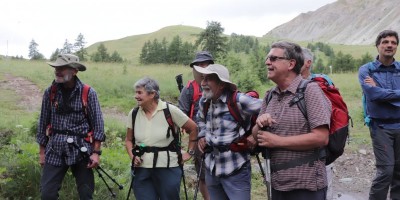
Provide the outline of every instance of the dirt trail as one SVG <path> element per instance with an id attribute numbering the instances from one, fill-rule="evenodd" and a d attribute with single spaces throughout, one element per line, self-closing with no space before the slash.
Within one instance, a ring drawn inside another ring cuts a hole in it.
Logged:
<path id="1" fill-rule="evenodd" d="M 332 200 L 363 200 L 368 199 L 368 193 L 372 178 L 374 174 L 374 156 L 371 147 L 366 147 L 355 152 L 346 151 L 344 155 L 339 158 L 334 164 L 333 171 L 332 193 L 329 199 Z M 5 80 L 1 81 L 0 87 L 7 89 L 14 90 L 21 99 L 18 103 L 19 106 L 24 107 L 31 112 L 39 111 L 41 105 L 42 91 L 32 82 L 24 78 L 12 76 L 11 74 L 4 74 Z M 126 120 L 125 114 L 119 112 L 115 109 L 110 109 L 108 108 L 103 110 L 104 117 L 108 117 L 123 121 Z"/>

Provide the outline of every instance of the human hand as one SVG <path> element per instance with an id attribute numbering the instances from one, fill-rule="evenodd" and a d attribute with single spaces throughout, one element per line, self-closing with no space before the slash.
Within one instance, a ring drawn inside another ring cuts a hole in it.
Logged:
<path id="1" fill-rule="evenodd" d="M 375 83 L 374 79 L 369 76 L 368 76 L 364 79 L 364 83 L 366 83 L 368 85 L 375 87 L 376 85 L 376 81 Z"/>
<path id="2" fill-rule="evenodd" d="M 270 133 L 272 132 L 267 131 L 259 130 L 257 136 L 258 145 L 261 146 L 267 147 L 269 148 L 273 148 L 278 146 L 280 139 L 280 137 L 275 134 Z"/>
<path id="3" fill-rule="evenodd" d="M 187 152 L 182 151 L 182 163 L 180 164 L 185 164 L 183 163 L 189 161 L 192 157 L 192 155 L 191 155 Z"/>
<path id="4" fill-rule="evenodd" d="M 97 168 L 95 167 L 99 166 L 100 160 L 100 156 L 98 154 L 94 153 L 89 157 L 90 161 L 87 166 L 87 168 Z"/>
<path id="5" fill-rule="evenodd" d="M 204 149 L 206 145 L 206 141 L 204 137 L 202 139 L 201 137 L 198 141 L 198 147 L 201 153 L 204 153 Z"/>
<path id="6" fill-rule="evenodd" d="M 257 142 L 255 138 L 254 139 L 253 135 L 251 135 L 246 138 L 247 142 L 247 146 L 251 149 L 253 149 L 257 146 Z"/>
<path id="7" fill-rule="evenodd" d="M 39 153 L 39 163 L 41 167 L 43 167 L 45 163 L 45 154 L 46 153 L 43 152 Z"/>
<path id="8" fill-rule="evenodd" d="M 132 162 L 134 165 L 134 167 L 137 167 L 141 165 L 142 161 L 142 159 L 138 156 L 133 156 L 133 162 Z"/>
<path id="9" fill-rule="evenodd" d="M 272 118 L 272 117 L 269 113 L 265 113 L 261 115 L 257 118 L 256 123 L 260 128 L 266 127 L 267 126 L 271 126 L 276 123 L 276 120 Z"/>

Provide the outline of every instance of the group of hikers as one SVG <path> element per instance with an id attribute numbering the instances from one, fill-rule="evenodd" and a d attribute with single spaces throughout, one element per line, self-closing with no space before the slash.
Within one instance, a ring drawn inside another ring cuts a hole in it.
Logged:
<path id="1" fill-rule="evenodd" d="M 267 176 L 271 185 L 264 199 L 275 200 L 321 200 L 330 199 L 332 164 L 327 165 L 326 154 L 321 153 L 330 142 L 332 123 L 333 103 L 324 93 L 311 72 L 313 57 L 311 51 L 289 41 L 280 41 L 272 44 L 265 60 L 267 78 L 276 84 L 260 99 L 238 91 L 237 85 L 232 81 L 227 67 L 216 63 L 212 55 L 206 51 L 198 52 L 190 66 L 193 70 L 194 80 L 189 81 L 181 92 L 178 106 L 162 101 L 158 82 L 150 77 L 143 77 L 134 84 L 136 106 L 128 114 L 125 146 L 131 160 L 132 176 L 131 188 L 136 200 L 180 200 L 180 187 L 184 171 L 183 164 L 193 158 L 198 178 L 197 186 L 204 200 L 242 200 L 251 199 L 251 155 L 258 151 L 264 155 Z M 99 167 L 101 152 L 101 143 L 105 140 L 104 123 L 96 90 L 81 82 L 77 75 L 78 71 L 86 71 L 86 66 L 80 63 L 77 56 L 70 54 L 60 54 L 54 62 L 47 63 L 54 68 L 55 80 L 44 92 L 37 133 L 37 141 L 40 147 L 39 162 L 42 167 L 40 187 L 41 200 L 59 199 L 58 192 L 69 167 L 75 177 L 79 199 L 93 199 L 94 185 L 94 169 Z M 359 81 L 364 95 L 365 113 L 369 128 L 376 161 L 376 173 L 369 192 L 369 200 L 386 200 L 390 188 L 390 198 L 400 200 L 400 63 L 394 59 L 399 39 L 396 31 L 384 30 L 377 36 L 375 45 L 379 54 L 375 60 L 359 67 Z M 187 149 L 182 149 L 180 133 L 189 134 Z"/>

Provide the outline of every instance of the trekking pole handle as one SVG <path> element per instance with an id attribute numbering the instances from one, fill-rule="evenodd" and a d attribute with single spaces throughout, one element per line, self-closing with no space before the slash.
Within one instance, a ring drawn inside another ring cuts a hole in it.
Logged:
<path id="1" fill-rule="evenodd" d="M 176 76 L 175 77 L 179 91 L 181 92 L 183 88 L 183 79 L 182 78 L 183 74 L 179 74 Z"/>

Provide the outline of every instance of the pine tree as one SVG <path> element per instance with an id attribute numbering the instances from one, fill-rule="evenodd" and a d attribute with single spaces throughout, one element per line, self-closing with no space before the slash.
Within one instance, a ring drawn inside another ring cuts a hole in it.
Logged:
<path id="1" fill-rule="evenodd" d="M 86 42 L 84 37 L 83 34 L 80 33 L 77 37 L 76 39 L 73 48 L 76 56 L 77 55 L 79 57 L 80 61 L 84 61 L 86 60 L 87 52 L 85 48 L 85 46 Z"/>
<path id="2" fill-rule="evenodd" d="M 200 48 L 204 50 L 208 50 L 210 53 L 216 57 L 224 57 L 226 54 L 226 50 L 225 52 L 226 46 L 227 38 L 223 36 L 224 29 L 219 22 L 213 21 L 209 22 L 207 22 L 207 26 L 205 30 L 201 32 L 195 44 L 196 46 L 200 46 Z"/>
<path id="3" fill-rule="evenodd" d="M 44 59 L 43 53 L 42 55 L 38 50 L 38 46 L 40 46 L 33 40 L 35 39 L 32 39 L 29 46 L 29 52 L 28 56 L 31 60 L 35 60 Z"/>

